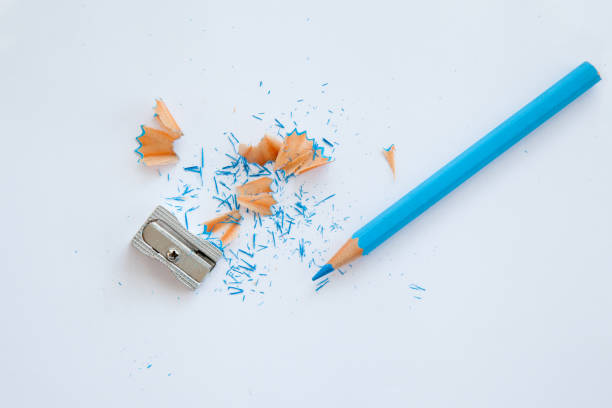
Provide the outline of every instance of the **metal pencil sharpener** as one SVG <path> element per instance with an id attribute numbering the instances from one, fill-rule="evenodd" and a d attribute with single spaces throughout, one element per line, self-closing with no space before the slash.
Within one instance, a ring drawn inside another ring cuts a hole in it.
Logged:
<path id="1" fill-rule="evenodd" d="M 205 277 L 214 267 L 222 255 L 220 250 L 212 244 L 197 237 L 188 232 L 169 211 L 159 205 L 147 219 L 132 240 L 132 245 L 146 255 L 159 261 L 171 270 L 179 280 L 192 289 L 196 289 Z"/>

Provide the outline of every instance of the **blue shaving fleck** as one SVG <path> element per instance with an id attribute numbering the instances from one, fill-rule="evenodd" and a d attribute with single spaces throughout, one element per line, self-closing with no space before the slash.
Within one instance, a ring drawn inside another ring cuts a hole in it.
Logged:
<path id="1" fill-rule="evenodd" d="M 304 259 L 305 253 L 305 243 L 303 238 L 301 238 L 299 242 L 299 246 L 298 248 L 301 261 L 302 260 Z"/>
<path id="2" fill-rule="evenodd" d="M 185 211 L 184 215 L 185 223 L 185 227 L 188 231 L 189 228 L 188 219 L 188 213 L 200 207 L 198 206 L 194 207 L 193 207 Z"/>
<path id="3" fill-rule="evenodd" d="M 333 194 L 329 196 L 320 201 L 314 205 L 316 207 L 326 201 L 335 196 L 337 194 Z"/>
<path id="4" fill-rule="evenodd" d="M 183 201 L 185 201 L 185 198 L 182 196 L 175 196 L 173 197 L 167 197 L 166 200 Z"/>
<path id="5" fill-rule="evenodd" d="M 329 278 L 325 278 L 325 279 L 319 282 L 315 290 L 316 291 L 318 291 L 325 286 L 329 282 Z"/>

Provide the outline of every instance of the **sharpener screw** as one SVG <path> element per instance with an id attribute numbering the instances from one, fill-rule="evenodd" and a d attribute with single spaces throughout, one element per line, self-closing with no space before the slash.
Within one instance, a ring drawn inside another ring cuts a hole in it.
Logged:
<path id="1" fill-rule="evenodd" d="M 166 257 L 169 261 L 174 263 L 175 262 L 177 261 L 180 255 L 180 252 L 175 248 L 169 248 L 167 252 Z"/>

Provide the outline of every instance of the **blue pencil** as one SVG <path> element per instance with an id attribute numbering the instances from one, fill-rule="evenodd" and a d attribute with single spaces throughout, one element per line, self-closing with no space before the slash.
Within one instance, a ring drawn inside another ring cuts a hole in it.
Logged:
<path id="1" fill-rule="evenodd" d="M 482 138 L 356 232 L 328 262 L 312 277 L 313 281 L 358 258 L 369 253 L 403 227 L 409 223 L 493 160 L 597 83 L 600 79 L 598 72 L 590 63 L 584 62 L 567 75 Z"/>

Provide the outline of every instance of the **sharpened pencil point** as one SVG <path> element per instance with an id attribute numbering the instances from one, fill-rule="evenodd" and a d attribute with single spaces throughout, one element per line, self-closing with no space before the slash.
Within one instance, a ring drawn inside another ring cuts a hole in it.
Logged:
<path id="1" fill-rule="evenodd" d="M 326 264 L 312 277 L 312 281 L 314 281 L 328 274 L 334 270 L 334 267 L 330 264 Z"/>

